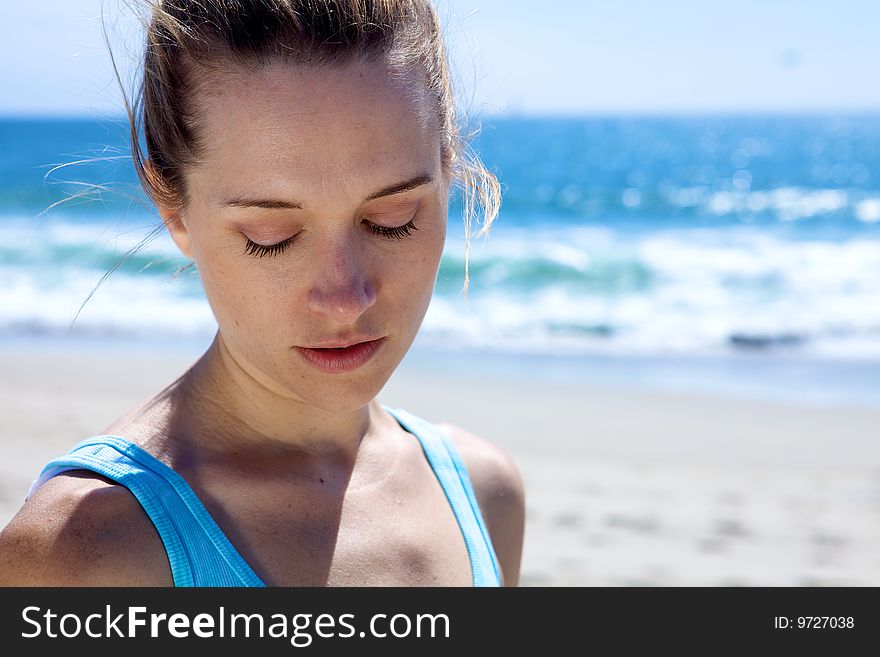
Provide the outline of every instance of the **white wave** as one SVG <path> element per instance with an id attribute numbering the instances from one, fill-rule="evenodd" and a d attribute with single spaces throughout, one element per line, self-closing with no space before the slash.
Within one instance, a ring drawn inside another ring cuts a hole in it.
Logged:
<path id="1" fill-rule="evenodd" d="M 146 216 L 142 222 L 135 222 L 105 219 L 88 221 L 81 220 L 73 221 L 55 218 L 50 219 L 19 217 L 10 217 L 0 222 L 0 240 L 9 248 L 14 248 L 36 254 L 46 254 L 56 247 L 79 247 L 85 252 L 110 252 L 122 254 L 142 243 L 159 225 Z M 165 256 L 181 256 L 164 228 L 156 237 L 146 242 L 140 249 L 141 253 Z"/>
<path id="2" fill-rule="evenodd" d="M 0 269 L 0 279 L 6 292 L 0 298 L 0 330 L 26 326 L 31 331 L 66 333 L 75 319 L 74 332 L 115 333 L 150 336 L 155 334 L 198 336 L 210 335 L 217 327 L 207 300 L 184 295 L 186 284 L 175 284 L 168 279 L 122 275 L 111 276 L 83 306 L 97 279 L 69 269 L 65 275 L 45 280 L 21 270 L 13 271 L 4 267 Z"/>
<path id="3" fill-rule="evenodd" d="M 576 347 L 588 350 L 662 353 L 668 350 L 683 352 L 730 350 L 732 335 L 787 344 L 787 349 L 821 349 L 843 354 L 848 335 L 860 346 L 849 351 L 874 356 L 880 353 L 880 241 L 860 238 L 842 242 L 783 240 L 748 226 L 725 229 L 684 229 L 657 231 L 636 238 L 622 237 L 596 244 L 573 231 L 562 236 L 567 248 L 584 250 L 584 264 L 615 258 L 643 265 L 651 277 L 648 288 L 610 294 L 591 293 L 551 282 L 533 294 L 494 288 L 491 278 L 473 278 L 467 309 L 456 297 L 436 298 L 425 320 L 426 331 L 437 336 L 453 336 L 475 346 L 506 344 L 514 348 L 538 345 Z M 533 239 L 500 238 L 487 244 L 480 258 L 522 257 L 523 253 L 550 258 L 554 251 L 543 246 L 540 234 Z M 610 337 L 591 329 L 604 326 L 613 328 Z"/>
<path id="4" fill-rule="evenodd" d="M 867 223 L 875 223 L 880 221 L 880 199 L 876 198 L 870 198 L 860 201 L 855 207 L 855 215 L 858 220 Z"/>

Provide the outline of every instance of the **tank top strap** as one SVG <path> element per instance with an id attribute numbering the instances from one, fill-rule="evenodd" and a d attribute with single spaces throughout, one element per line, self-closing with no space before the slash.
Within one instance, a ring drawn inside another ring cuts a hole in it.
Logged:
<path id="1" fill-rule="evenodd" d="M 155 527 L 164 545 L 170 565 L 175 586 L 265 586 L 231 544 L 186 481 L 172 469 L 135 444 L 119 436 L 101 435 L 85 439 L 76 445 L 67 455 L 54 459 L 47 464 L 30 486 L 28 498 L 47 480 L 63 472 L 73 470 L 89 470 L 102 475 L 126 487 L 138 501 Z"/>
<path id="2" fill-rule="evenodd" d="M 500 586 L 500 568 L 468 472 L 454 443 L 439 427 L 402 409 L 394 409 L 384 405 L 384 409 L 395 418 L 404 429 L 416 436 L 451 506 L 464 537 L 470 558 L 473 578 L 473 586 Z"/>

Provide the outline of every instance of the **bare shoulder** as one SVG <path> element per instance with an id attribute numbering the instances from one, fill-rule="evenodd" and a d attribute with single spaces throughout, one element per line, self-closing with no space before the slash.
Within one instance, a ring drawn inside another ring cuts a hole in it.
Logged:
<path id="1" fill-rule="evenodd" d="M 39 487 L 0 534 L 0 586 L 169 586 L 173 584 L 165 551 L 158 533 L 138 502 L 126 488 L 94 473 L 83 471 L 72 471 L 54 477 Z"/>
<path id="2" fill-rule="evenodd" d="M 518 467 L 506 451 L 489 441 L 452 424 L 444 423 L 438 425 L 450 437 L 460 453 L 470 478 L 497 556 L 502 567 L 505 587 L 518 585 L 525 521 L 525 496 L 523 479 Z"/>

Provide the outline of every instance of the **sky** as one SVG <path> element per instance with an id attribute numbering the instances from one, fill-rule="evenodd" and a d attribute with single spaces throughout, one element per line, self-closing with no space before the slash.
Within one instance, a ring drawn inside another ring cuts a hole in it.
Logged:
<path id="1" fill-rule="evenodd" d="M 880 39 L 875 37 L 880 18 L 880 3 L 873 0 L 743 0 L 735 3 L 698 0 L 552 0 L 541 4 L 520 0 L 435 0 L 447 37 L 455 80 L 464 105 L 474 113 L 520 115 L 670 114 L 841 111 L 880 111 Z M 137 56 L 138 28 L 123 0 L 42 0 L 6 3 L 0 29 L 0 115 L 118 114 L 123 111 L 99 21 L 102 3 L 109 18 L 111 41 L 124 74 L 129 76 Z"/>

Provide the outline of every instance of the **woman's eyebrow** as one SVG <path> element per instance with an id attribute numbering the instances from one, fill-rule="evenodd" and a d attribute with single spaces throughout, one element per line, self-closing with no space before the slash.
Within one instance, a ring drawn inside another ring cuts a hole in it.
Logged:
<path id="1" fill-rule="evenodd" d="M 302 209 L 302 204 L 292 199 L 282 199 L 260 198 L 245 195 L 233 197 L 225 200 L 220 204 L 224 207 L 228 206 L 245 208 L 256 207 L 267 209 Z M 433 182 L 433 177 L 428 174 L 420 174 L 410 179 L 390 185 L 371 194 L 364 198 L 362 203 L 411 190 Z"/>

